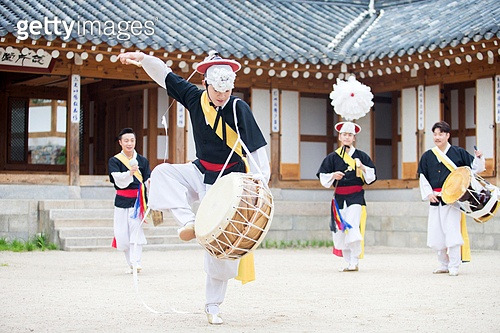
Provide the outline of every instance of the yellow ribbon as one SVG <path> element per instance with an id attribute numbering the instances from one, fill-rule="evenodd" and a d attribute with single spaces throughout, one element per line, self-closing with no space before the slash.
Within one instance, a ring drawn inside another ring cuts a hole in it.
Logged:
<path id="1" fill-rule="evenodd" d="M 241 258 L 239 263 L 238 270 L 238 274 L 236 278 L 234 278 L 242 282 L 242 284 L 246 284 L 247 283 L 255 280 L 255 275 L 254 256 L 253 252 L 250 252 L 250 253 Z"/>
<path id="2" fill-rule="evenodd" d="M 367 206 L 363 205 L 362 208 L 360 220 L 360 232 L 362 236 L 361 245 L 361 252 L 359 256 L 359 259 L 363 259 L 364 257 L 364 238 L 366 227 L 366 220 L 367 216 L 366 207 Z"/>
<path id="3" fill-rule="evenodd" d="M 115 157 L 119 160 L 130 170 L 131 168 L 130 163 L 130 161 L 124 154 L 120 153 L 119 153 L 114 156 Z M 135 170 L 134 176 L 141 182 L 141 184 L 143 183 L 143 179 L 142 174 L 141 175 L 139 168 L 136 172 Z"/>
<path id="4" fill-rule="evenodd" d="M 134 176 L 140 181 L 141 187 L 141 197 L 140 199 L 143 205 L 144 209 L 144 211 L 147 211 L 147 205 L 145 195 L 145 187 L 143 183 L 143 177 L 139 169 L 138 169 L 134 172 Z M 115 157 L 119 160 L 130 170 L 131 168 L 130 161 L 124 154 L 120 153 L 119 153 L 114 156 Z"/>
<path id="5" fill-rule="evenodd" d="M 342 149 L 342 147 L 339 147 L 335 152 L 345 161 L 352 170 L 356 170 L 356 176 L 362 179 L 364 183 L 364 177 L 361 169 L 358 168 L 357 169 L 355 160 L 346 152 L 345 151 L 343 155 L 341 155 Z"/>

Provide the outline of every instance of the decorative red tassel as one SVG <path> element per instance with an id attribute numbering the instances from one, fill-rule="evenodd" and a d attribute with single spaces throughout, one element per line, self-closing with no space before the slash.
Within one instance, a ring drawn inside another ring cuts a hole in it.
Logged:
<path id="1" fill-rule="evenodd" d="M 113 238 L 112 244 L 110 245 L 114 248 L 117 248 L 116 238 Z"/>

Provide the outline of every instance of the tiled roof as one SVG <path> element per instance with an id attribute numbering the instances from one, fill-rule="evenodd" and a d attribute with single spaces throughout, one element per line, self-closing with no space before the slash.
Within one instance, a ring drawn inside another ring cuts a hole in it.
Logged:
<path id="1" fill-rule="evenodd" d="M 201 55 L 215 48 L 225 57 L 243 58 L 317 64 L 346 63 L 397 55 L 411 54 L 483 39 L 500 38 L 500 7 L 497 0 L 375 0 L 375 11 L 368 12 L 369 0 L 199 0 L 148 0 L 144 1 L 118 0 L 113 1 L 99 0 L 17 0 L 0 2 L 0 37 L 12 33 L 17 36 L 16 24 L 20 20 L 40 20 L 58 18 L 67 22 L 99 21 L 104 28 L 106 22 L 117 24 L 122 21 L 152 21 L 154 25 L 154 35 L 141 33 L 126 40 L 118 40 L 116 34 L 79 34 L 75 27 L 72 31 L 70 39 L 82 44 L 89 41 L 95 44 L 121 45 L 126 48 L 139 49 L 151 48 L 155 50 L 191 52 Z M 49 40 L 56 39 L 55 34 L 47 34 L 42 30 L 41 35 L 30 35 L 34 40 L 43 37 Z"/>

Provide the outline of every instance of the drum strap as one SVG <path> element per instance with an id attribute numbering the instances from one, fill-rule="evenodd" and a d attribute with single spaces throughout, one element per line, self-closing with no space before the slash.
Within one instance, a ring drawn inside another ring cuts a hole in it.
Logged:
<path id="1" fill-rule="evenodd" d="M 462 211 L 461 215 L 461 219 L 460 224 L 461 228 L 461 232 L 464 243 L 461 247 L 461 252 L 462 262 L 469 262 L 471 257 L 470 247 L 470 243 L 467 228 L 465 215 Z M 453 172 L 457 167 L 453 161 L 437 147 L 433 147 L 432 150 L 436 156 L 438 160 L 442 163 L 448 168 L 450 172 Z"/>
<path id="2" fill-rule="evenodd" d="M 448 168 L 450 172 L 454 171 L 457 167 L 453 161 L 437 147 L 433 147 L 432 150 L 433 152 L 436 156 L 438 160 L 442 163 Z"/>

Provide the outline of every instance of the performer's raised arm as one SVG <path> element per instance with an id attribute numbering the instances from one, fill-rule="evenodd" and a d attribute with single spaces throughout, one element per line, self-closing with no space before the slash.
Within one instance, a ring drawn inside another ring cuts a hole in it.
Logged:
<path id="1" fill-rule="evenodd" d="M 145 72 L 159 85 L 163 88 L 166 89 L 165 79 L 168 73 L 172 72 L 171 68 L 166 65 L 162 60 L 153 56 L 147 55 L 141 52 L 128 52 L 126 53 L 121 53 L 118 57 L 122 64 L 128 65 L 132 64 L 139 65 L 144 68 Z"/>

